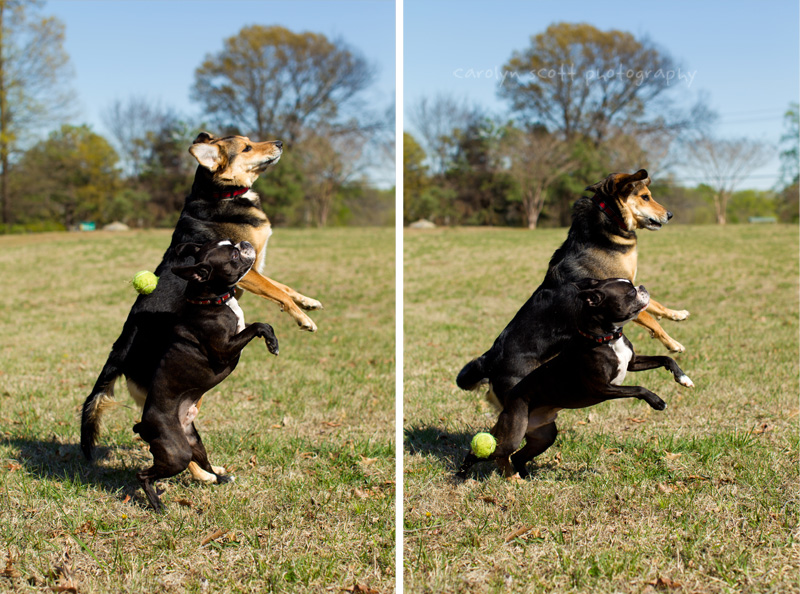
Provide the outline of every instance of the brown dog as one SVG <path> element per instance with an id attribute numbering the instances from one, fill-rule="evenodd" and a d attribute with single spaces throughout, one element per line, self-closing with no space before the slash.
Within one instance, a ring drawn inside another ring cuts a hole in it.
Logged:
<path id="1" fill-rule="evenodd" d="M 119 376 L 126 375 L 130 394 L 140 406 L 144 405 L 160 355 L 155 346 L 155 335 L 158 328 L 174 323 L 176 314 L 181 308 L 186 281 L 175 275 L 171 268 L 188 264 L 177 251 L 177 246 L 188 243 L 205 244 L 212 241 L 229 240 L 234 243 L 248 242 L 256 249 L 255 265 L 239 283 L 239 287 L 276 303 L 296 320 L 301 329 L 314 332 L 318 327 L 302 310 L 322 309 L 320 302 L 302 295 L 296 291 L 263 275 L 267 245 L 272 229 L 258 196 L 251 188 L 258 176 L 281 158 L 283 144 L 279 141 L 255 142 L 244 136 L 229 136 L 218 139 L 204 131 L 195 140 L 189 151 L 198 162 L 191 194 L 187 197 L 169 246 L 155 272 L 159 279 L 156 289 L 150 295 L 140 295 L 131 309 L 120 336 L 115 343 L 92 391 L 83 404 L 81 427 L 81 448 L 89 460 L 99 432 L 101 415 L 113 403 L 114 387 Z M 215 482 L 217 477 L 204 471 L 192 462 L 190 469 L 195 479 Z M 144 351 L 152 358 L 130 355 Z M 223 474 L 225 469 L 219 468 L 216 474 Z"/>
<path id="2" fill-rule="evenodd" d="M 488 381 L 490 385 L 489 401 L 503 408 L 505 396 L 518 382 L 541 364 L 557 355 L 574 333 L 574 323 L 569 296 L 564 294 L 565 288 L 582 279 L 622 278 L 633 282 L 636 276 L 638 260 L 636 231 L 640 229 L 658 230 L 672 218 L 672 214 L 654 200 L 648 188 L 650 181 L 646 170 L 640 170 L 633 174 L 611 174 L 605 179 L 586 188 L 595 194 L 592 198 L 579 198 L 573 207 L 573 221 L 566 240 L 553 254 L 544 280 L 496 339 L 490 349 L 466 365 L 458 375 L 457 383 L 462 389 L 471 390 Z M 667 335 L 652 315 L 664 316 L 674 320 L 685 320 L 690 314 L 686 311 L 673 311 L 652 300 L 646 311 L 641 313 L 636 321 L 645 327 L 669 349 L 676 352 L 685 351 L 684 347 Z"/>

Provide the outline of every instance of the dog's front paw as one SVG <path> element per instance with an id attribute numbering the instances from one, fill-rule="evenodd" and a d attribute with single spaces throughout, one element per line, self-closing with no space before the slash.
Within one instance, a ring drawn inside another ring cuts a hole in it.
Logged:
<path id="1" fill-rule="evenodd" d="M 661 411 L 665 410 L 667 406 L 666 402 L 657 396 L 653 395 L 654 396 L 647 397 L 646 400 L 647 402 L 653 409 Z"/>
<path id="2" fill-rule="evenodd" d="M 216 481 L 217 484 L 223 484 L 233 482 L 235 481 L 235 477 L 233 475 L 223 474 L 221 475 L 217 474 Z"/>
<path id="3" fill-rule="evenodd" d="M 681 375 L 676 377 L 676 381 L 680 384 L 686 387 L 690 388 L 694 388 L 696 386 L 695 385 L 692 381 L 687 375 L 683 374 Z"/>
<path id="4" fill-rule="evenodd" d="M 301 330 L 307 331 L 313 333 L 317 331 L 317 327 L 315 323 L 307 316 L 301 313 L 297 316 L 295 318 Z"/>
<path id="5" fill-rule="evenodd" d="M 305 310 L 319 310 L 324 309 L 323 305 L 317 300 L 304 296 L 300 295 L 295 301 L 298 306 Z"/>
<path id="6" fill-rule="evenodd" d="M 686 351 L 685 347 L 681 344 L 673 339 L 667 336 L 665 336 L 661 341 L 668 350 L 672 352 L 678 353 L 682 353 Z"/>
<path id="7" fill-rule="evenodd" d="M 668 314 L 667 313 L 668 318 L 674 321 L 684 321 L 690 316 L 690 312 L 686 310 L 682 310 L 678 311 L 670 310 Z"/>

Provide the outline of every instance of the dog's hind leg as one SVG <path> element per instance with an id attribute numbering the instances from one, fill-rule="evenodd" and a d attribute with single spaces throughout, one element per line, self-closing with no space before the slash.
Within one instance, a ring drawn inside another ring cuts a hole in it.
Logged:
<path id="1" fill-rule="evenodd" d="M 233 481 L 234 477 L 227 474 L 224 467 L 212 466 L 208 458 L 207 452 L 194 424 L 192 422 L 191 425 L 184 429 L 187 438 L 192 450 L 192 458 L 188 466 L 188 468 L 194 479 L 201 482 L 216 483 L 224 483 Z"/>
<path id="2" fill-rule="evenodd" d="M 526 478 L 529 474 L 526 468 L 526 464 L 534 458 L 544 452 L 555 442 L 558 432 L 555 421 L 525 433 L 526 445 L 510 457 L 514 468 L 521 478 Z"/>
<path id="3" fill-rule="evenodd" d="M 149 416 L 146 410 L 142 421 L 134 426 L 134 431 L 139 433 L 144 440 L 148 442 L 153 459 L 153 466 L 136 474 L 150 504 L 155 511 L 163 511 L 163 505 L 160 500 L 159 494 L 154 487 L 155 481 L 173 476 L 181 472 L 187 468 L 193 456 L 192 449 L 183 432 L 179 427 L 170 427 L 161 420 L 158 413 Z"/>
<path id="4" fill-rule="evenodd" d="M 646 311 L 642 311 L 634 321 L 637 324 L 647 329 L 650 333 L 652 338 L 659 340 L 667 349 L 673 352 L 685 352 L 685 347 L 673 339 L 667 334 L 656 320 Z"/>

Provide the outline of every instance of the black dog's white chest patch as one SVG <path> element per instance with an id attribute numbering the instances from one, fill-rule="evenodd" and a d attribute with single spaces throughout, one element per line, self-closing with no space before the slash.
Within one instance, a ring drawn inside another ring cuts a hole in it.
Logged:
<path id="1" fill-rule="evenodd" d="M 620 337 L 608 343 L 608 346 L 611 348 L 618 360 L 617 373 L 615 377 L 611 380 L 611 384 L 616 385 L 621 385 L 625 378 L 629 364 L 633 356 L 633 351 L 626 343 L 623 337 Z"/>

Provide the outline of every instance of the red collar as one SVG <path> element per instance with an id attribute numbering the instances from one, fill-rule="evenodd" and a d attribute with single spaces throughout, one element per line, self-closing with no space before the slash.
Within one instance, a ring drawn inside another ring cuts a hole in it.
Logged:
<path id="1" fill-rule="evenodd" d="M 578 333 L 582 336 L 590 340 L 599 344 L 604 344 L 619 338 L 623 335 L 622 329 L 616 329 L 613 333 L 605 335 L 597 335 L 583 331 L 578 328 Z"/>
<path id="2" fill-rule="evenodd" d="M 248 192 L 252 188 L 246 187 L 234 187 L 218 192 L 212 192 L 210 197 L 217 199 L 226 199 L 238 197 Z"/>
<path id="3" fill-rule="evenodd" d="M 628 226 L 615 210 L 610 207 L 608 202 L 602 197 L 597 194 L 595 194 L 590 198 L 598 208 L 618 225 L 622 230 L 629 231 Z"/>
<path id="4" fill-rule="evenodd" d="M 194 305 L 220 305 L 224 304 L 231 299 L 235 297 L 235 288 L 232 288 L 228 293 L 215 297 L 209 299 L 197 300 L 186 298 L 187 302 Z"/>

